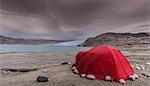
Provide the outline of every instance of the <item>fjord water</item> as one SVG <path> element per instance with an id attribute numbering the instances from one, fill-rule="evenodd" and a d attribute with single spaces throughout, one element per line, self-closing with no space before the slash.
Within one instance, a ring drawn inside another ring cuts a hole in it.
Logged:
<path id="1" fill-rule="evenodd" d="M 89 49 L 89 47 L 85 47 L 73 46 L 61 46 L 48 44 L 38 45 L 14 45 L 2 44 L 4 45 L 0 45 L 0 52 L 71 52 L 85 50 Z"/>

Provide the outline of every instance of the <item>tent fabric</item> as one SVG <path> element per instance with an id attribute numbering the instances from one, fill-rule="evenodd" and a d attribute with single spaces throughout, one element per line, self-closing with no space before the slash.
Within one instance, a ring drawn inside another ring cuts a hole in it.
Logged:
<path id="1" fill-rule="evenodd" d="M 89 50 L 90 51 L 83 52 L 79 52 L 76 56 L 76 60 L 75 65 L 80 74 L 91 74 L 95 75 L 96 79 L 99 80 L 104 80 L 106 76 L 110 76 L 114 81 L 120 81 L 118 80 L 123 79 L 125 80 L 129 79 L 129 75 L 130 75 L 134 74 L 134 70 L 133 70 L 125 56 L 118 50 L 110 46 L 102 45 L 104 46 L 98 46 Z"/>

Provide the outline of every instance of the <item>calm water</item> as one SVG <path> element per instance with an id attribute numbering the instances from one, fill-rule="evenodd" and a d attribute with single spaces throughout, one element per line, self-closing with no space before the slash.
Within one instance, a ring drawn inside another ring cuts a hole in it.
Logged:
<path id="1" fill-rule="evenodd" d="M 56 51 L 61 52 L 76 51 L 86 50 L 91 49 L 89 47 L 85 47 L 71 46 L 59 46 L 47 44 L 43 45 L 0 45 L 0 52 L 50 52 L 48 51 L 54 52 L 58 52 Z"/>

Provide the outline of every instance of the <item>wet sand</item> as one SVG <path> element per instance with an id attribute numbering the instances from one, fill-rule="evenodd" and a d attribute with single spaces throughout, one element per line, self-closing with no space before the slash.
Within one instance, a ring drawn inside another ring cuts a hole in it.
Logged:
<path id="1" fill-rule="evenodd" d="M 118 83 L 114 82 L 110 82 L 99 80 L 101 81 L 95 80 L 90 80 L 83 78 L 80 77 L 80 76 L 73 73 L 72 73 L 71 69 L 71 65 L 67 64 L 68 65 L 61 65 L 62 62 L 71 62 L 73 65 L 74 61 L 76 52 L 50 52 L 30 53 L 0 53 L 0 65 L 1 69 L 0 80 L 0 86 L 123 86 L 150 86 L 150 77 L 145 77 L 147 76 L 142 75 L 143 69 L 138 70 L 137 68 L 137 64 L 141 69 L 144 65 L 144 71 L 150 73 L 150 65 L 146 64 L 149 63 L 150 63 L 150 48 L 148 45 L 147 47 L 143 47 L 125 48 L 120 48 L 121 52 L 126 56 L 130 63 L 133 67 L 135 71 L 139 76 L 139 77 L 136 81 L 132 81 L 128 80 L 125 85 Z M 45 75 L 49 77 L 49 81 L 48 82 L 44 82 L 42 83 L 36 82 L 36 79 L 38 75 Z M 36 69 L 38 70 L 25 72 L 13 71 L 5 71 L 2 69 L 7 69 Z M 47 69 L 49 71 L 47 72 L 43 72 L 43 69 Z"/>

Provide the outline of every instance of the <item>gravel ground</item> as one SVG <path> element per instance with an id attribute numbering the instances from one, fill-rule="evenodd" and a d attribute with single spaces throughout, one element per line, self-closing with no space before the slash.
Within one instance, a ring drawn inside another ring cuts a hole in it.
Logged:
<path id="1" fill-rule="evenodd" d="M 150 47 L 143 48 L 139 48 L 135 47 L 137 48 L 124 48 L 120 49 L 125 56 L 127 56 L 127 58 L 133 67 L 135 71 L 139 76 L 139 77 L 136 81 L 132 81 L 128 80 L 125 85 L 118 83 L 114 82 L 110 82 L 94 80 L 90 80 L 83 78 L 82 78 L 78 75 L 72 73 L 71 69 L 71 65 L 59 65 L 63 62 L 74 62 L 76 52 L 51 52 L 31 53 L 0 53 L 0 65 L 1 69 L 0 78 L 0 86 L 150 86 L 150 77 L 148 77 L 150 72 L 150 62 Z M 36 77 L 39 75 L 45 75 L 49 77 L 49 81 L 47 82 L 42 83 L 36 82 Z M 6 68 L 9 69 L 32 69 L 34 68 L 39 70 L 23 72 L 17 71 L 8 71 L 2 70 Z M 48 70 L 47 72 L 43 72 L 43 69 L 47 69 Z M 139 67 L 140 69 L 136 68 Z"/>

